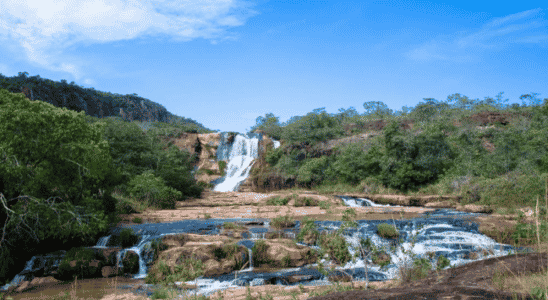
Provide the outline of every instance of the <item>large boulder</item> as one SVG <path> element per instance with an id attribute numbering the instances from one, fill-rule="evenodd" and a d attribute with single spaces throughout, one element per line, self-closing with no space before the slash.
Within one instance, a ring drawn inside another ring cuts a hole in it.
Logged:
<path id="1" fill-rule="evenodd" d="M 298 267 L 317 262 L 317 255 L 308 247 L 296 244 L 295 241 L 288 239 L 282 238 L 278 239 L 260 240 L 256 242 L 256 246 L 253 253 L 254 267 L 277 268 L 294 267 Z"/>

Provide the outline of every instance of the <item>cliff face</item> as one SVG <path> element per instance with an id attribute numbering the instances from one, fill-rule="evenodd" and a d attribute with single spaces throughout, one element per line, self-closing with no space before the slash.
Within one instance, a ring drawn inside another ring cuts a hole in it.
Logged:
<path id="1" fill-rule="evenodd" d="M 197 154 L 199 159 L 195 162 L 196 172 L 195 178 L 199 181 L 208 183 L 221 177 L 216 155 L 217 149 L 220 145 L 221 137 L 220 133 L 201 134 L 191 133 L 184 133 L 176 138 L 169 138 L 167 142 L 176 146 L 181 150 L 185 149 L 192 154 Z"/>
<path id="2" fill-rule="evenodd" d="M 200 128 L 206 129 L 203 125 L 191 119 L 186 118 L 174 115 L 168 111 L 165 107 L 148 99 L 137 96 L 137 94 L 127 95 L 114 94 L 98 91 L 93 88 L 86 88 L 76 85 L 74 82 L 68 83 L 64 79 L 59 82 L 41 78 L 38 76 L 27 77 L 27 72 L 20 72 L 19 76 L 7 77 L 0 74 L 0 89 L 5 89 L 13 93 L 22 93 L 29 99 L 34 101 L 37 100 L 46 102 L 58 107 L 64 107 L 71 110 L 79 111 L 83 111 L 88 115 L 100 118 L 114 116 L 118 116 L 127 121 L 148 121 L 153 122 L 157 121 L 169 123 L 175 121 L 184 123 L 193 124 Z"/>

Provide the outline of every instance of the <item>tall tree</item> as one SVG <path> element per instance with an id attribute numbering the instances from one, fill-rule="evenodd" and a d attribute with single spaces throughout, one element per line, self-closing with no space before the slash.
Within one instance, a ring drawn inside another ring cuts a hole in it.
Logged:
<path id="1" fill-rule="evenodd" d="M 365 110 L 365 115 L 367 116 L 372 115 L 378 117 L 382 117 L 387 116 L 392 114 L 392 110 L 388 108 L 388 106 L 384 103 L 380 101 L 370 101 L 364 103 L 363 106 Z"/>

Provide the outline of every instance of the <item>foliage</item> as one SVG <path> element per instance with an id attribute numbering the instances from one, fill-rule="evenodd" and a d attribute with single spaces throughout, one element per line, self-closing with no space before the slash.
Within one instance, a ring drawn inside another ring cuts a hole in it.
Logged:
<path id="1" fill-rule="evenodd" d="M 218 161 L 218 165 L 221 175 L 221 176 L 225 176 L 226 175 L 225 172 L 227 164 L 227 162 L 222 160 L 220 160 Z"/>
<path id="2" fill-rule="evenodd" d="M 419 135 L 410 137 L 405 135 L 400 131 L 398 123 L 393 122 L 384 128 L 385 152 L 381 166 L 381 176 L 383 183 L 390 187 L 396 188 L 401 190 L 416 189 L 423 185 L 435 182 L 451 165 L 452 160 L 454 156 L 453 150 L 447 142 L 443 133 L 437 128 L 430 128 Z"/>
<path id="3" fill-rule="evenodd" d="M 428 259 L 424 258 L 415 259 L 411 267 L 404 267 L 400 268 L 400 274 L 402 282 L 408 282 L 420 279 L 427 277 L 432 267 Z"/>
<path id="4" fill-rule="evenodd" d="M 319 235 L 319 230 L 318 232 L 317 227 L 314 219 L 309 219 L 308 217 L 304 217 L 301 223 L 300 224 L 300 230 L 298 234 L 296 236 L 296 240 L 300 242 L 302 242 L 304 238 L 304 236 L 306 236 L 310 234 L 314 235 L 316 239 Z"/>
<path id="5" fill-rule="evenodd" d="M 192 169 L 191 164 L 191 158 L 189 152 L 185 151 L 180 151 L 176 146 L 172 146 L 166 151 L 162 151 L 157 154 L 158 160 L 156 169 L 154 173 L 157 177 L 164 179 L 166 186 L 174 189 L 182 194 L 182 198 L 191 197 L 200 197 L 203 190 L 197 183 L 191 172 Z"/>
<path id="6" fill-rule="evenodd" d="M 305 186 L 309 186 L 318 184 L 325 179 L 325 171 L 328 166 L 328 158 L 325 156 L 318 158 L 313 158 L 306 160 L 298 170 L 297 173 L 297 181 Z"/>
<path id="7" fill-rule="evenodd" d="M 93 250 L 88 248 L 80 247 L 75 247 L 70 249 L 63 258 L 59 265 L 58 272 L 59 276 L 64 279 L 74 279 L 74 276 L 81 278 L 89 277 L 95 275 L 95 272 L 91 274 L 87 271 L 93 271 L 93 268 L 88 267 L 90 262 L 95 258 L 95 254 Z M 73 268 L 70 264 L 71 261 L 75 261 L 75 265 Z"/>
<path id="8" fill-rule="evenodd" d="M 325 234 L 320 236 L 319 241 L 320 246 L 322 250 L 329 254 L 330 257 L 334 258 L 335 262 L 342 265 L 351 260 L 351 256 L 348 250 L 348 245 L 344 237 L 336 233 Z"/>
<path id="9" fill-rule="evenodd" d="M 285 125 L 281 135 L 281 138 L 291 143 L 296 142 L 305 142 L 305 141 L 313 143 L 335 138 L 341 136 L 344 131 L 335 117 L 331 116 L 325 112 L 324 108 L 316 109 L 312 112 L 301 118 Z"/>
<path id="10" fill-rule="evenodd" d="M 120 233 L 120 238 L 121 246 L 124 248 L 128 248 L 134 245 L 138 242 L 139 238 L 134 232 L 131 228 L 123 228 Z"/>
<path id="11" fill-rule="evenodd" d="M 387 223 L 381 223 L 377 225 L 377 232 L 379 236 L 386 238 L 396 238 L 400 235 L 399 234 L 395 226 Z"/>
<path id="12" fill-rule="evenodd" d="M 269 150 L 266 154 L 265 157 L 266 162 L 272 166 L 276 165 L 284 153 L 284 149 L 281 147 L 278 148 Z"/>
<path id="13" fill-rule="evenodd" d="M 335 157 L 333 162 L 330 166 L 330 170 L 328 172 L 330 176 L 329 178 L 336 181 L 354 184 L 358 184 L 361 180 L 370 176 L 375 176 L 380 173 L 381 169 L 380 165 L 381 161 L 382 153 L 377 145 L 372 147 L 366 152 L 361 144 L 353 143 L 341 150 L 339 154 Z"/>
<path id="14" fill-rule="evenodd" d="M 271 263 L 271 261 L 268 257 L 267 253 L 268 247 L 265 242 L 264 240 L 256 240 L 252 248 L 253 267 L 254 266 L 258 266 L 262 264 L 267 264 Z"/>
<path id="15" fill-rule="evenodd" d="M 287 204 L 291 199 L 290 197 L 284 197 L 277 196 L 273 197 L 268 199 L 267 198 L 266 205 L 283 206 Z"/>
<path id="16" fill-rule="evenodd" d="M 131 196 L 141 201 L 146 201 L 156 207 L 163 209 L 174 209 L 176 201 L 181 200 L 182 196 L 181 192 L 167 186 L 162 178 L 156 176 L 149 170 L 140 175 L 134 177 L 128 184 L 128 190 Z"/>
<path id="17" fill-rule="evenodd" d="M 265 134 L 272 138 L 277 140 L 281 139 L 281 135 L 282 129 L 279 122 L 279 118 L 272 113 L 267 113 L 264 117 L 260 116 L 256 118 L 256 125 L 251 128 L 251 131 L 261 130 L 265 132 Z"/>
<path id="18" fill-rule="evenodd" d="M 450 261 L 445 256 L 441 255 L 439 255 L 437 261 L 437 270 L 441 270 L 450 265 Z"/>

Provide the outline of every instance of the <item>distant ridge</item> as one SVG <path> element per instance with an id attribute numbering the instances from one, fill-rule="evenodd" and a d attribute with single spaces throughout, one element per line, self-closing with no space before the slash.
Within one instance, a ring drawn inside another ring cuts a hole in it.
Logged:
<path id="1" fill-rule="evenodd" d="M 0 72 L 0 89 L 5 89 L 13 93 L 24 93 L 27 98 L 31 100 L 38 100 L 46 102 L 58 107 L 65 107 L 70 110 L 79 111 L 83 110 L 88 115 L 100 118 L 114 116 L 118 116 L 127 121 L 143 121 L 188 124 L 192 124 L 201 129 L 212 131 L 196 121 L 191 119 L 178 116 L 171 113 L 163 106 L 148 99 L 137 96 L 137 94 L 127 95 L 114 94 L 98 91 L 93 88 L 86 88 L 77 85 L 73 82 L 69 83 L 65 80 L 57 81 L 41 78 L 39 75 L 28 77 L 28 72 L 19 72 L 17 76 L 9 77 L 3 76 Z"/>

